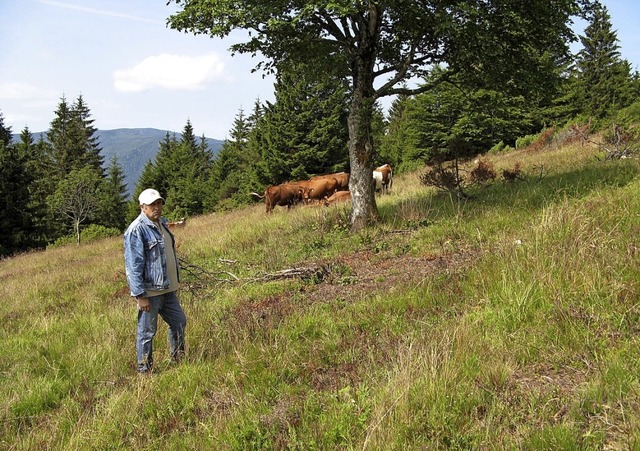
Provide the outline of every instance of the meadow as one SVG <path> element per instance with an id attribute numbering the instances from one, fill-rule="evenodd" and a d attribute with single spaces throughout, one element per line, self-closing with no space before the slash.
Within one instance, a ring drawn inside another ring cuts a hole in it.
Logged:
<path id="1" fill-rule="evenodd" d="M 349 206 L 283 209 L 266 216 L 262 204 L 236 211 L 191 218 L 175 235 L 183 267 L 181 300 L 188 317 L 186 360 L 176 365 L 170 363 L 163 322 L 155 341 L 156 371 L 148 377 L 135 374 L 135 306 L 126 287 L 121 237 L 27 253 L 0 261 L 0 374 L 0 449 L 162 449 L 277 450 L 536 449 L 640 449 L 640 166 L 637 159 L 603 161 L 598 146 L 575 144 L 536 150 L 522 149 L 481 157 L 499 172 L 520 163 L 522 178 L 511 183 L 500 179 L 468 189 L 472 197 L 464 201 L 420 184 L 417 173 L 396 176 L 391 194 L 377 197 L 382 223 L 357 233 L 349 232 Z"/>

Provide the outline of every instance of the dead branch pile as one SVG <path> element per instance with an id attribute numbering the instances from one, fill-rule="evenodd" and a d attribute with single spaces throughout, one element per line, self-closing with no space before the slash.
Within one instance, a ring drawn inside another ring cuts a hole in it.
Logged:
<path id="1" fill-rule="evenodd" d="M 252 277 L 243 279 L 228 271 L 211 271 L 197 265 L 192 264 L 185 259 L 179 257 L 180 270 L 187 274 L 186 280 L 182 285 L 189 291 L 198 290 L 210 285 L 219 285 L 224 283 L 245 282 L 259 282 L 298 278 L 305 280 L 312 279 L 318 281 L 324 280 L 331 272 L 329 266 L 298 267 L 285 269 L 272 273 L 265 273 Z M 219 263 L 232 264 L 237 262 L 231 260 L 219 259 Z"/>
<path id="2" fill-rule="evenodd" d="M 315 267 L 301 267 L 285 269 L 274 273 L 266 273 L 261 276 L 251 279 L 253 281 L 270 281 L 284 279 L 299 278 L 303 280 L 314 279 L 320 281 L 325 279 L 330 272 L 329 268 L 327 266 Z"/>
<path id="3" fill-rule="evenodd" d="M 178 257 L 180 268 L 180 270 L 187 274 L 189 279 L 194 279 L 188 281 L 184 284 L 188 291 L 204 288 L 204 286 L 211 284 L 218 284 L 236 282 L 240 280 L 237 276 L 227 271 L 210 271 L 202 267 L 190 263 L 183 258 Z M 220 261 L 224 263 L 229 263 L 232 261 L 224 260 Z"/>

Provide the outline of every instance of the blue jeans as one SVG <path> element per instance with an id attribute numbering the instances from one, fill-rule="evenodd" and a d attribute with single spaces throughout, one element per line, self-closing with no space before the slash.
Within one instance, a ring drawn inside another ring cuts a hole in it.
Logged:
<path id="1" fill-rule="evenodd" d="M 168 333 L 171 357 L 173 361 L 178 361 L 185 354 L 185 329 L 187 321 L 186 316 L 180 304 L 177 296 L 177 292 L 171 292 L 162 295 L 150 297 L 151 307 L 149 312 L 138 311 L 137 330 L 137 368 L 138 372 L 147 372 L 153 368 L 153 339 L 157 330 L 157 324 L 159 314 L 169 327 Z"/>

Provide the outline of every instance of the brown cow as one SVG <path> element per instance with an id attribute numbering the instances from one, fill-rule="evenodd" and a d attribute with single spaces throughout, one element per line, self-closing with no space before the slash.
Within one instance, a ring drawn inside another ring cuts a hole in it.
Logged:
<path id="1" fill-rule="evenodd" d="M 336 173 L 330 174 L 320 175 L 310 178 L 310 181 L 327 178 L 335 178 L 338 183 L 338 190 L 340 191 L 345 190 L 349 190 L 349 180 L 350 174 L 347 172 Z"/>
<path id="2" fill-rule="evenodd" d="M 350 191 L 346 191 L 342 190 L 341 191 L 337 191 L 332 195 L 325 200 L 325 206 L 327 206 L 340 202 L 345 202 L 351 200 L 351 195 Z"/>
<path id="3" fill-rule="evenodd" d="M 250 193 L 253 195 L 264 200 L 266 209 L 266 213 L 271 213 L 276 206 L 285 206 L 289 209 L 294 205 L 302 201 L 303 199 L 303 189 L 302 185 L 296 182 L 290 182 L 277 185 L 267 186 L 264 195 L 260 195 L 254 192 Z"/>
<path id="4" fill-rule="evenodd" d="M 321 201 L 329 197 L 337 190 L 339 185 L 335 177 L 324 177 L 304 182 L 303 195 L 306 203 L 314 201 Z"/>
<path id="5" fill-rule="evenodd" d="M 386 164 L 377 168 L 373 172 L 373 176 L 375 184 L 375 188 L 376 192 L 380 190 L 383 194 L 387 193 L 388 194 L 391 188 L 393 180 L 393 174 L 391 166 L 388 164 Z"/>

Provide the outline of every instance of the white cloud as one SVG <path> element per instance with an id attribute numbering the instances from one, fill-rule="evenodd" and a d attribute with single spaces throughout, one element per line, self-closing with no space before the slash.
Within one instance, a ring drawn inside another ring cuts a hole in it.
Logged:
<path id="1" fill-rule="evenodd" d="M 155 88 L 162 88 L 172 90 L 194 90 L 203 89 L 208 82 L 221 77 L 224 69 L 224 64 L 217 54 L 211 53 L 195 57 L 166 54 L 148 57 L 138 64 L 128 69 L 115 70 L 114 75 L 114 85 L 116 90 L 124 92 L 140 92 Z"/>

